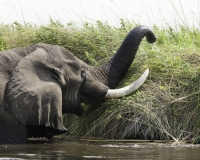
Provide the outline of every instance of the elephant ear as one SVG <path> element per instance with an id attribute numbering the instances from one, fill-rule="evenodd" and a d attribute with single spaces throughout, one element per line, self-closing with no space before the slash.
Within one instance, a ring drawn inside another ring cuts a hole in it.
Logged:
<path id="1" fill-rule="evenodd" d="M 49 53 L 45 50 L 41 48 L 37 48 L 36 50 L 28 55 L 20 61 L 18 65 L 13 72 L 11 77 L 7 85 L 6 94 L 6 104 L 5 108 L 10 112 L 12 112 L 19 121 L 25 125 L 43 125 L 64 131 L 66 130 L 63 124 L 62 113 L 62 97 L 61 86 L 59 82 L 55 77 L 57 77 L 56 69 L 54 65 L 56 57 L 52 54 Z"/>

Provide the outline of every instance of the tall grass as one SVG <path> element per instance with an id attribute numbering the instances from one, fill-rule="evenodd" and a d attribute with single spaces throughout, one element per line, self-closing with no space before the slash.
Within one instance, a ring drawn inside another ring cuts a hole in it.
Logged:
<path id="1" fill-rule="evenodd" d="M 137 79 L 146 68 L 150 68 L 150 74 L 147 81 L 140 89 L 128 96 L 118 99 L 107 100 L 99 105 L 85 105 L 85 114 L 81 117 L 77 117 L 69 114 L 64 117 L 66 125 L 69 131 L 68 135 L 87 137 L 118 139 L 150 139 L 173 140 L 177 142 L 187 141 L 193 143 L 199 143 L 200 139 L 200 108 L 199 104 L 200 90 L 199 85 L 200 73 L 199 63 L 200 65 L 200 32 L 198 29 L 181 26 L 176 30 L 169 27 L 164 29 L 154 26 L 153 29 L 157 37 L 157 42 L 152 45 L 148 44 L 145 39 L 142 42 L 135 59 L 124 80 L 120 83 L 119 87 L 124 86 Z M 39 26 L 28 24 L 23 25 L 18 23 L 8 25 L 0 24 L 0 50 L 10 49 L 16 47 L 21 47 L 40 42 L 60 45 L 68 49 L 78 57 L 91 65 L 99 65 L 105 63 L 114 54 L 129 31 L 137 25 L 133 22 L 128 22 L 122 19 L 120 27 L 114 27 L 98 21 L 95 25 L 86 23 L 78 27 L 72 23 L 64 25 L 51 20 L 48 26 Z"/>

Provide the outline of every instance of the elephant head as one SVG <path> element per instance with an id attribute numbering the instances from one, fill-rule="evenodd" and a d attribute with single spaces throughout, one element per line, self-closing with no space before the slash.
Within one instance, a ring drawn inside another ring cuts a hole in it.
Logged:
<path id="1" fill-rule="evenodd" d="M 5 109 L 14 114 L 15 118 L 25 125 L 41 126 L 42 125 L 63 131 L 65 128 L 63 124 L 62 117 L 62 113 L 74 113 L 80 116 L 83 114 L 83 108 L 82 103 L 100 103 L 106 98 L 116 98 L 128 94 L 136 89 L 143 84 L 148 74 L 148 70 L 134 83 L 122 89 L 114 89 L 124 77 L 134 59 L 140 43 L 144 36 L 146 36 L 147 41 L 151 43 L 155 42 L 156 39 L 152 31 L 147 26 L 139 26 L 130 31 L 130 32 L 126 37 L 115 55 L 105 64 L 97 67 L 95 66 L 91 66 L 82 61 L 65 49 L 58 46 L 40 43 L 40 44 L 33 45 L 25 49 L 17 50 L 16 57 L 20 56 L 23 58 L 14 58 L 19 59 L 14 68 L 6 86 L 5 97 Z"/>

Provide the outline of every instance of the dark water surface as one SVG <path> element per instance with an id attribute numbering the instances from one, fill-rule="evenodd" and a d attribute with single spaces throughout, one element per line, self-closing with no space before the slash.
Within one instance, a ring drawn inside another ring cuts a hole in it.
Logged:
<path id="1" fill-rule="evenodd" d="M 200 145 L 192 145 L 188 144 L 184 145 L 160 144 L 159 143 L 155 144 L 133 143 L 98 143 L 82 141 L 72 141 L 66 140 L 64 141 L 30 141 L 24 145 L 20 145 L 0 146 L 0 159 L 33 159 L 59 159 L 57 160 L 64 159 L 74 160 L 91 159 L 89 160 L 96 159 L 122 159 L 141 160 L 139 159 L 146 160 L 200 160 Z"/>

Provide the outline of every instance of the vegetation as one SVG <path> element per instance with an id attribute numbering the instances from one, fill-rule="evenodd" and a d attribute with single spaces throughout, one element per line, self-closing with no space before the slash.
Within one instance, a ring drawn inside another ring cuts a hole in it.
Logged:
<path id="1" fill-rule="evenodd" d="M 178 142 L 200 143 L 200 46 L 200 31 L 195 28 L 188 28 L 184 26 L 176 27 L 179 29 L 169 28 L 159 28 L 154 25 L 153 30 L 157 37 L 157 41 L 152 45 L 148 44 L 145 39 L 142 42 L 136 57 L 129 71 L 124 80 L 120 83 L 119 87 L 124 86 L 130 83 L 139 77 L 146 68 L 150 68 L 150 75 L 144 85 L 137 91 L 128 96 L 119 99 L 107 100 L 103 103 L 98 105 L 85 105 L 85 113 L 81 118 L 70 114 L 64 116 L 64 120 L 69 132 L 67 136 L 74 136 L 117 139 L 148 139 L 171 140 Z M 0 24 L 0 50 L 10 49 L 10 48 L 26 46 L 35 43 L 41 42 L 60 45 L 68 49 L 79 58 L 92 65 L 99 65 L 105 63 L 114 54 L 129 31 L 138 24 L 131 22 L 121 21 L 120 27 L 114 27 L 98 21 L 95 25 L 86 23 L 78 27 L 72 23 L 64 25 L 54 21 L 50 21 L 49 25 L 43 26 L 37 26 L 29 24 L 22 24 L 16 23 L 8 25 Z"/>

